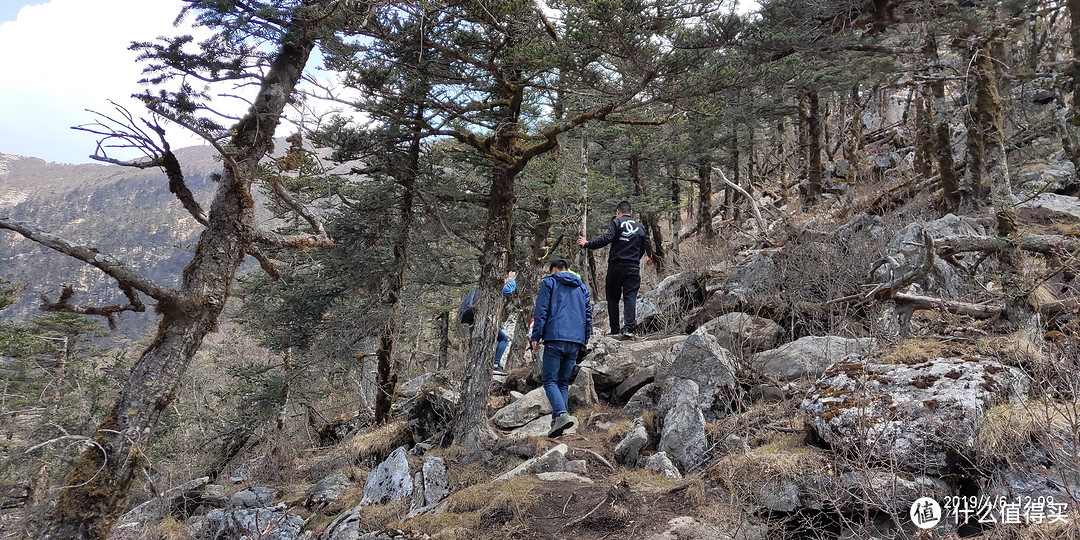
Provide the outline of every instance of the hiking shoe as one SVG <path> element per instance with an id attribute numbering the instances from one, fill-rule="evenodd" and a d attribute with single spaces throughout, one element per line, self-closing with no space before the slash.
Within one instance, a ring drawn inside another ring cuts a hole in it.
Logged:
<path id="1" fill-rule="evenodd" d="M 508 375 L 508 370 L 507 370 L 503 367 L 501 365 L 497 365 L 493 367 L 493 374 L 498 375 Z"/>
<path id="2" fill-rule="evenodd" d="M 553 438 L 561 436 L 565 430 L 571 428 L 577 423 L 577 419 L 573 416 L 569 414 L 563 414 L 556 418 L 552 427 L 548 434 L 548 437 Z"/>
<path id="3" fill-rule="evenodd" d="M 621 334 L 621 340 L 630 341 L 634 340 L 636 337 L 634 333 L 635 332 L 625 332 Z"/>

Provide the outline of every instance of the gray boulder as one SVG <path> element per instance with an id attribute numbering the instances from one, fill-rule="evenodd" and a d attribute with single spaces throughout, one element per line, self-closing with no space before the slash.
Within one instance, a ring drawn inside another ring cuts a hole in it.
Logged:
<path id="1" fill-rule="evenodd" d="M 568 390 L 568 406 L 571 411 L 577 408 L 582 408 L 599 402 L 599 398 L 596 391 L 591 370 L 587 369 L 579 369 Z"/>
<path id="2" fill-rule="evenodd" d="M 683 477 L 666 452 L 661 451 L 649 456 L 644 463 L 644 468 L 658 473 L 663 476 L 671 479 L 678 480 Z"/>
<path id="3" fill-rule="evenodd" d="M 636 392 L 646 385 L 653 382 L 656 377 L 657 368 L 653 365 L 648 365 L 637 370 L 615 388 L 613 397 L 620 402 L 629 400 Z"/>
<path id="4" fill-rule="evenodd" d="M 426 457 L 422 467 L 424 494 L 426 505 L 431 505 L 439 502 L 449 494 L 449 484 L 445 462 L 442 457 Z"/>
<path id="5" fill-rule="evenodd" d="M 305 492 L 303 506 L 308 509 L 319 508 L 324 507 L 336 501 L 342 492 L 350 487 L 351 483 L 346 475 L 339 473 L 334 473 L 308 488 Z"/>
<path id="6" fill-rule="evenodd" d="M 875 345 L 873 338 L 844 338 L 833 336 L 806 336 L 795 341 L 783 345 L 775 349 L 756 354 L 752 358 L 750 363 L 754 370 L 763 375 L 776 378 L 783 381 L 810 378 L 817 379 L 831 365 L 852 355 L 861 355 L 871 350 Z"/>
<path id="7" fill-rule="evenodd" d="M 250 508 L 259 508 L 267 506 L 277 497 L 278 493 L 276 490 L 269 488 L 256 486 L 237 492 L 230 497 L 230 503 L 236 506 L 240 506 Z"/>
<path id="8" fill-rule="evenodd" d="M 1019 191 L 1026 194 L 1041 192 L 1052 192 L 1060 190 L 1070 183 L 1074 182 L 1076 172 L 1072 163 L 1066 159 L 1052 159 L 1046 162 L 1031 163 L 1020 166 L 1015 174 L 1014 182 Z"/>
<path id="9" fill-rule="evenodd" d="M 689 379 L 672 379 L 665 384 L 661 399 L 657 407 L 657 414 L 662 419 L 660 438 L 658 449 L 668 453 L 676 464 L 684 471 L 688 471 L 703 463 L 708 444 L 705 428 L 706 423 L 702 411 L 700 396 L 697 383 Z"/>
<path id="10" fill-rule="evenodd" d="M 753 300 L 763 285 L 771 282 L 776 274 L 776 266 L 772 258 L 766 251 L 748 251 L 749 255 L 730 269 L 720 266 L 710 270 L 710 275 L 719 276 L 706 283 L 706 302 L 687 319 L 687 329 L 692 330 L 725 313 L 739 311 L 754 304 Z"/>
<path id="11" fill-rule="evenodd" d="M 411 474 L 407 460 L 405 447 L 399 447 L 391 453 L 389 457 L 375 468 L 368 476 L 364 486 L 363 497 L 360 504 L 362 506 L 373 504 L 384 504 L 404 499 L 412 493 L 413 485 Z"/>
<path id="12" fill-rule="evenodd" d="M 648 442 L 648 434 L 641 422 L 640 418 L 635 420 L 633 429 L 618 443 L 614 451 L 614 458 L 617 463 L 629 466 L 635 466 L 640 452 Z"/>
<path id="13" fill-rule="evenodd" d="M 449 493 L 445 462 L 441 457 L 429 457 L 425 459 L 421 470 L 416 473 L 413 483 L 414 487 L 410 509 L 410 515 L 416 515 L 432 508 L 446 497 Z"/>
<path id="14" fill-rule="evenodd" d="M 637 417 L 643 415 L 645 412 L 654 410 L 659 402 L 663 388 L 660 384 L 654 382 L 647 384 L 634 393 L 634 394 L 623 408 L 623 414 L 630 417 Z"/>
<path id="15" fill-rule="evenodd" d="M 731 392 L 737 386 L 734 374 L 737 368 L 735 359 L 731 353 L 717 344 L 716 339 L 703 328 L 696 331 L 685 340 L 671 368 L 661 380 L 677 380 L 682 379 L 694 381 L 698 387 L 702 411 L 707 419 L 715 419 L 725 416 L 730 408 Z"/>
<path id="16" fill-rule="evenodd" d="M 860 362 L 840 362 L 830 367 L 800 405 L 814 433 L 836 451 L 891 463 L 905 470 L 921 473 L 945 470 L 959 458 L 973 458 L 975 436 L 984 419 L 984 411 L 996 405 L 1018 399 L 1027 392 L 1029 380 L 1020 370 L 989 359 L 970 356 L 963 358 L 937 358 L 915 365 L 872 364 Z"/>
<path id="17" fill-rule="evenodd" d="M 584 460 L 571 461 L 566 456 L 569 447 L 564 444 L 559 444 L 538 457 L 527 460 L 511 470 L 496 478 L 497 481 L 506 480 L 518 476 L 530 474 L 568 472 L 576 474 L 584 473 L 585 467 Z"/>
<path id="18" fill-rule="evenodd" d="M 123 515 L 110 532 L 107 540 L 133 540 L 151 535 L 145 529 L 157 525 L 164 516 L 172 509 L 179 509 L 184 512 L 212 499 L 216 506 L 223 506 L 223 496 L 216 493 L 222 487 L 209 484 L 209 477 L 202 477 L 187 482 L 180 486 L 168 490 L 156 497 L 137 506 Z"/>
<path id="19" fill-rule="evenodd" d="M 747 355 L 771 349 L 777 346 L 783 338 L 785 332 L 783 328 L 772 320 L 754 316 L 741 312 L 735 312 L 723 315 L 704 324 L 701 329 L 714 337 L 720 346 L 730 351 Z"/>
<path id="20" fill-rule="evenodd" d="M 504 430 L 511 430 L 525 425 L 542 416 L 552 414 L 552 407 L 542 386 L 529 392 L 523 397 L 501 408 L 492 418 L 492 423 L 497 427 Z"/>
<path id="21" fill-rule="evenodd" d="M 689 516 L 682 516 L 668 520 L 667 529 L 662 532 L 646 537 L 646 540 L 734 540 L 738 537 L 715 525 L 699 521 Z"/>
<path id="22" fill-rule="evenodd" d="M 552 419 L 549 413 L 535 419 L 527 424 L 512 431 L 506 435 L 506 440 L 518 440 L 530 437 L 547 437 L 548 432 L 550 431 Z M 568 435 L 576 433 L 578 429 L 578 425 L 576 424 L 564 431 L 564 435 Z"/>

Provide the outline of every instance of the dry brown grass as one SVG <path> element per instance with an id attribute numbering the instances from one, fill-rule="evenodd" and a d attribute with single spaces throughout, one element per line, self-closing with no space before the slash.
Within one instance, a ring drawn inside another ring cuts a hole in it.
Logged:
<path id="1" fill-rule="evenodd" d="M 702 472 L 702 477 L 710 484 L 718 485 L 735 494 L 744 493 L 754 484 L 770 478 L 793 478 L 826 470 L 829 464 L 828 458 L 822 450 L 807 445 L 800 434 L 785 434 L 764 445 L 752 449 L 749 454 L 739 453 L 730 454 L 722 458 L 714 465 Z"/>
<path id="2" fill-rule="evenodd" d="M 916 364 L 925 362 L 931 359 L 950 355 L 947 345 L 940 340 L 924 338 L 911 338 L 897 343 L 888 348 L 880 358 L 880 362 L 886 364 Z"/>
<path id="3" fill-rule="evenodd" d="M 167 516 L 156 526 L 156 531 L 160 536 L 160 540 L 187 540 L 188 536 L 185 525 L 173 516 Z"/>
<path id="4" fill-rule="evenodd" d="M 1080 410 L 1078 403 L 1064 403 L 1039 400 L 1030 400 L 1025 402 L 1013 404 L 1007 403 L 996 406 L 986 411 L 984 421 L 976 434 L 974 446 L 980 454 L 996 460 L 1007 459 L 1018 455 L 1021 449 L 1033 439 L 1045 439 L 1049 434 L 1071 429 L 1073 421 L 1067 411 Z"/>
<path id="5" fill-rule="evenodd" d="M 451 494 L 446 500 L 446 511 L 437 515 L 423 515 L 401 522 L 387 524 L 396 528 L 417 530 L 436 538 L 451 540 L 475 540 L 479 538 L 503 538 L 512 530 L 522 530 L 529 509 L 538 502 L 538 498 L 533 492 L 540 481 L 535 477 L 527 475 L 500 482 L 474 485 Z"/>
<path id="6" fill-rule="evenodd" d="M 409 444 L 411 440 L 407 431 L 407 420 L 402 418 L 377 427 L 371 431 L 354 436 L 343 442 L 342 446 L 352 457 L 356 463 L 378 463 L 385 459 L 392 451 L 400 446 Z"/>

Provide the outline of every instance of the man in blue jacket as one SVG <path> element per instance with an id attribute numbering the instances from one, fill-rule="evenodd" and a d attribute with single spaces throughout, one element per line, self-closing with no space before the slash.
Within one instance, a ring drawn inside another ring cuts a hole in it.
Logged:
<path id="1" fill-rule="evenodd" d="M 533 316 L 533 329 L 530 340 L 531 349 L 536 350 L 540 342 L 544 342 L 544 348 L 541 378 L 548 399 L 552 407 L 552 426 L 548 437 L 557 437 L 577 423 L 577 419 L 568 413 L 567 402 L 570 379 L 580 351 L 588 342 L 591 332 L 592 315 L 589 290 L 577 274 L 568 271 L 569 263 L 564 259 L 555 259 L 549 263 L 550 274 L 540 285 Z"/>
<path id="2" fill-rule="evenodd" d="M 616 213 L 604 235 L 587 243 L 584 237 L 579 237 L 577 245 L 590 249 L 597 249 L 610 244 L 605 288 L 610 326 L 610 334 L 630 339 L 634 337 L 636 326 L 636 301 L 640 283 L 640 260 L 645 252 L 645 236 L 644 227 L 632 217 L 632 209 L 629 201 L 623 201 L 617 204 Z M 621 297 L 625 312 L 625 326 L 620 327 L 619 301 Z"/>

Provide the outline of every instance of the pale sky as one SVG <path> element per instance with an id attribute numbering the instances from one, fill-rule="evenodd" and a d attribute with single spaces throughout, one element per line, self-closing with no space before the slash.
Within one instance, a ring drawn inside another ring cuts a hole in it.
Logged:
<path id="1" fill-rule="evenodd" d="M 0 142 L 0 152 L 40 158 L 58 163 L 88 163 L 97 143 L 95 135 L 70 129 L 74 125 L 89 123 L 96 119 L 84 109 L 111 112 L 110 99 L 126 106 L 133 112 L 142 112 L 141 104 L 127 97 L 144 89 L 137 82 L 141 77 L 141 66 L 135 62 L 136 52 L 127 50 L 131 41 L 152 41 L 159 36 L 191 32 L 171 25 L 184 4 L 178 0 L 0 0 Z M 180 137 L 178 131 L 169 135 L 174 148 L 199 144 L 193 137 Z"/>

